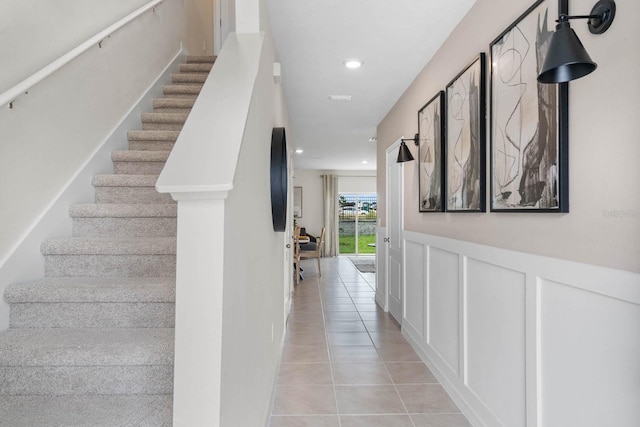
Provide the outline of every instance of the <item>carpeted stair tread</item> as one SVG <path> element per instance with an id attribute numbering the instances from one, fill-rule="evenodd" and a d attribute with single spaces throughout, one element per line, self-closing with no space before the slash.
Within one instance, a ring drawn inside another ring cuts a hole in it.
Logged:
<path id="1" fill-rule="evenodd" d="M 187 63 L 214 63 L 217 57 L 212 55 L 187 55 Z"/>
<path id="2" fill-rule="evenodd" d="M 113 366 L 168 365 L 173 363 L 174 330 L 170 328 L 48 328 L 24 329 L 9 329 L 0 335 L 0 366 L 95 366 Z"/>
<path id="3" fill-rule="evenodd" d="M 183 84 L 185 83 L 204 84 L 208 76 L 208 73 L 198 73 L 193 72 L 189 73 L 180 73 L 172 74 L 172 84 Z"/>
<path id="4" fill-rule="evenodd" d="M 170 151 L 158 151 L 136 150 L 117 150 L 112 152 L 112 161 L 117 162 L 166 162 L 169 156 Z"/>
<path id="5" fill-rule="evenodd" d="M 137 237 L 135 238 L 69 238 L 47 239 L 41 245 L 41 251 L 43 255 L 115 255 L 119 256 L 124 255 L 175 255 L 176 251 L 176 237 Z"/>
<path id="6" fill-rule="evenodd" d="M 28 282 L 14 283 L 8 286 L 4 294 L 5 301 L 11 304 L 24 303 L 59 303 L 63 302 L 74 303 L 126 303 L 130 302 L 147 303 L 175 303 L 175 279 L 164 277 L 117 277 L 109 278 L 87 277 L 47 277 Z"/>
<path id="7" fill-rule="evenodd" d="M 166 141 L 175 142 L 177 139 L 180 132 L 179 131 L 159 130 L 135 130 L 127 132 L 127 137 L 129 141 Z M 183 99 L 190 102 L 194 100 Z"/>
<path id="8" fill-rule="evenodd" d="M 110 174 L 106 175 L 93 175 L 92 184 L 96 187 L 154 187 L 158 177 L 157 175 L 137 175 L 115 174 Z"/>
<path id="9" fill-rule="evenodd" d="M 175 98 L 159 98 L 153 100 L 153 109 L 165 109 L 169 108 L 178 109 L 191 109 L 195 103 L 195 99 Z"/>
<path id="10" fill-rule="evenodd" d="M 200 92 L 203 85 L 183 84 L 178 85 L 164 85 L 163 90 L 164 95 L 170 96 L 183 97 L 190 97 L 195 99 Z"/>
<path id="11" fill-rule="evenodd" d="M 185 64 L 180 64 L 180 73 L 208 73 L 212 70 L 213 63 L 189 63 Z"/>
<path id="12" fill-rule="evenodd" d="M 172 395 L 83 395 L 81 396 L 3 396 L 0 400 L 0 425 L 15 427 L 55 426 L 78 427 L 111 427 L 115 426 L 128 427 L 172 427 Z"/>
<path id="13" fill-rule="evenodd" d="M 177 206 L 169 204 L 117 204 L 81 204 L 71 205 L 69 211 L 71 218 L 144 218 L 167 217 L 177 217 Z"/>
<path id="14" fill-rule="evenodd" d="M 178 113 L 156 112 L 146 113 L 142 113 L 142 123 L 163 123 L 184 124 L 188 116 L 188 113 Z"/>

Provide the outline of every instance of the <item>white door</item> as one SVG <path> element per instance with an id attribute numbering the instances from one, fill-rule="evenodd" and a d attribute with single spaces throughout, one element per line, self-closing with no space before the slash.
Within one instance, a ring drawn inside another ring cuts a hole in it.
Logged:
<path id="1" fill-rule="evenodd" d="M 231 30 L 231 24 L 235 28 L 235 24 L 231 22 L 232 14 L 232 8 L 233 4 L 228 0 L 216 0 L 215 6 L 214 17 L 214 55 L 219 55 L 221 49 L 227 36 Z"/>
<path id="2" fill-rule="evenodd" d="M 396 163 L 400 141 L 396 141 L 386 152 L 386 201 L 387 223 L 387 301 L 389 313 L 401 324 L 403 311 L 402 267 L 403 263 L 402 240 L 403 194 L 403 172 L 402 163 Z"/>

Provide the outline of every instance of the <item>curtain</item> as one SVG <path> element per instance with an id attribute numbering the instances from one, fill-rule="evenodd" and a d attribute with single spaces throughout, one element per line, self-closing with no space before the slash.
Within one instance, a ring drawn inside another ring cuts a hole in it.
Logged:
<path id="1" fill-rule="evenodd" d="M 339 242 L 338 211 L 338 175 L 322 175 L 323 185 L 323 200 L 324 216 L 325 240 L 323 254 L 325 256 L 333 257 L 338 255 Z"/>

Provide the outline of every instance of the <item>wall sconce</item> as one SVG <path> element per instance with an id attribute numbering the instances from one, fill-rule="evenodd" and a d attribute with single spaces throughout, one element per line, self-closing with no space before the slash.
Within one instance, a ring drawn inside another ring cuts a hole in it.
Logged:
<path id="1" fill-rule="evenodd" d="M 615 15 L 616 7 L 614 0 L 599 0 L 592 9 L 590 15 L 569 16 L 564 14 L 559 15 L 555 32 L 552 36 L 547 54 L 540 73 L 537 79 L 539 83 L 561 83 L 580 78 L 592 72 L 597 68 L 597 64 L 593 62 L 574 31 L 570 26 L 569 19 L 588 19 L 588 28 L 592 34 L 602 34 L 609 28 L 613 21 Z"/>
<path id="2" fill-rule="evenodd" d="M 397 163 L 400 163 L 414 160 L 413 156 L 405 143 L 407 141 L 413 141 L 417 147 L 419 143 L 419 135 L 415 134 L 414 138 L 408 139 L 410 138 L 402 138 L 397 159 Z"/>

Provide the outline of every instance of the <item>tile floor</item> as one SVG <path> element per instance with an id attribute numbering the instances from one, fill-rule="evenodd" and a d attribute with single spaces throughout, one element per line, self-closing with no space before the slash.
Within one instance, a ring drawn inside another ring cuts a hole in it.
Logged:
<path id="1" fill-rule="evenodd" d="M 470 427 L 469 423 L 432 374 L 402 336 L 398 325 L 392 318 L 377 307 L 374 301 L 375 273 L 360 273 L 346 257 L 322 258 L 322 277 L 317 277 L 316 260 L 303 261 L 305 279 L 296 287 L 279 374 L 271 420 L 271 427 Z"/>

